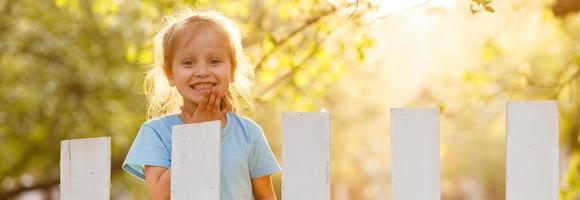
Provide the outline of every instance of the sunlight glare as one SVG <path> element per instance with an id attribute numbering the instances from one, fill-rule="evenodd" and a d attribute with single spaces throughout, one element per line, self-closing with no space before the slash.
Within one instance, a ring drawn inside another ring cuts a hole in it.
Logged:
<path id="1" fill-rule="evenodd" d="M 443 8 L 447 10 L 453 9 L 457 5 L 457 0 L 411 0 L 407 1 L 395 0 L 380 0 L 376 2 L 379 7 L 379 11 L 380 15 L 390 15 L 398 13 L 409 9 L 418 8 L 423 8 L 427 7 L 432 8 Z"/>

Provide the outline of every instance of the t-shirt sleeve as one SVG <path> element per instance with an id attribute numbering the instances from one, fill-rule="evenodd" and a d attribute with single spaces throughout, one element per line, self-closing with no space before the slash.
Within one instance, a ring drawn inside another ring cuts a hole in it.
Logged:
<path id="1" fill-rule="evenodd" d="M 162 139 L 161 135 L 153 128 L 144 124 L 140 129 L 129 151 L 125 161 L 123 164 L 123 169 L 132 175 L 142 180 L 145 180 L 144 171 L 144 165 L 158 166 L 168 168 L 170 168 L 171 161 L 171 157 L 170 152 L 167 148 Z"/>
<path id="2" fill-rule="evenodd" d="M 253 127 L 254 133 L 249 160 L 250 177 L 254 178 L 274 174 L 282 170 L 276 159 L 273 153 L 261 128 L 259 127 Z"/>

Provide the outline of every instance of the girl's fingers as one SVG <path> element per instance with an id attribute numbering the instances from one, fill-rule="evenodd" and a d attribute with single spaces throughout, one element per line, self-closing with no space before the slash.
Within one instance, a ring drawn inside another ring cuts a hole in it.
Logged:
<path id="1" fill-rule="evenodd" d="M 223 98 L 222 98 L 220 94 L 219 96 L 217 96 L 213 106 L 213 110 L 211 111 L 218 113 L 220 110 L 220 104 Z"/>
<path id="2" fill-rule="evenodd" d="M 214 89 L 204 94 L 203 100 L 200 102 L 195 111 L 190 111 L 187 107 L 183 106 L 180 107 L 184 117 L 188 119 L 192 122 L 200 122 L 219 119 L 232 110 L 232 106 L 229 99 L 224 95 L 220 95 L 218 89 Z M 224 104 L 224 109 L 221 108 L 220 104 Z"/>
<path id="3" fill-rule="evenodd" d="M 208 103 L 209 99 L 209 95 L 205 95 L 204 98 L 198 106 L 196 110 L 196 114 L 197 113 L 203 112 L 206 108 L 205 108 Z"/>
<path id="4" fill-rule="evenodd" d="M 206 104 L 205 109 L 208 113 L 209 112 L 213 111 L 213 107 L 215 103 L 216 99 L 216 95 L 215 90 L 211 90 L 209 101 L 207 105 Z"/>
<path id="5" fill-rule="evenodd" d="M 195 113 L 195 110 L 191 110 L 191 109 L 184 106 L 184 108 L 187 112 L 189 115 L 189 117 L 193 117 Z"/>

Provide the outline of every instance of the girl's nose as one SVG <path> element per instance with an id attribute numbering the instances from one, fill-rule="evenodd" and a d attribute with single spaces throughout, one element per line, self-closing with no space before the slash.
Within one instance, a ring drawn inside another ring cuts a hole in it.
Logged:
<path id="1" fill-rule="evenodd" d="M 210 72 L 209 74 L 208 66 L 201 65 L 197 67 L 196 66 L 196 71 L 194 72 L 194 76 L 202 78 L 209 76 Z"/>

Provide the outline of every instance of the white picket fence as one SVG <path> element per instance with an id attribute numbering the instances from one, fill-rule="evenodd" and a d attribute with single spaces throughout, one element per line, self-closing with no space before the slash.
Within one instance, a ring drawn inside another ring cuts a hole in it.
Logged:
<path id="1" fill-rule="evenodd" d="M 506 200 L 557 200 L 559 184 L 559 136 L 557 107 L 553 101 L 540 102 L 507 102 L 506 159 Z M 404 108 L 393 108 L 391 112 L 391 138 L 392 200 L 438 200 L 442 197 L 440 193 L 439 126 L 438 110 L 433 108 L 408 109 Z M 283 138 L 282 159 L 282 200 L 327 200 L 331 198 L 330 187 L 330 115 L 326 113 L 284 113 L 282 133 Z M 220 186 L 220 136 L 220 125 L 219 120 L 205 123 L 173 126 L 172 168 L 171 181 L 171 198 L 175 200 L 190 199 L 219 200 Z M 109 200 L 110 194 L 111 137 L 96 138 L 61 141 L 61 200 Z M 472 153 L 477 157 L 477 152 Z"/>

